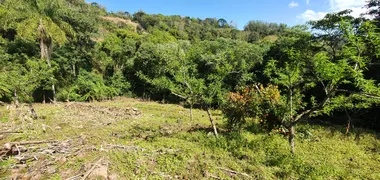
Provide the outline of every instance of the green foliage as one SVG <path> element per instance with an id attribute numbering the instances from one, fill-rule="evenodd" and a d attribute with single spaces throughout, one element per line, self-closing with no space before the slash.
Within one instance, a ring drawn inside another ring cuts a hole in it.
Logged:
<path id="1" fill-rule="evenodd" d="M 260 82 L 275 84 L 279 89 L 274 97 L 267 99 L 265 95 L 270 94 L 264 88 L 247 88 L 242 92 L 230 93 L 227 105 L 224 109 L 224 113 L 228 120 L 228 124 L 231 129 L 240 129 L 246 122 L 246 118 L 260 118 L 263 127 L 270 131 L 280 126 L 285 127 L 290 134 L 289 141 L 292 146 L 292 152 L 294 152 L 294 128 L 296 124 L 310 117 L 326 114 L 330 116 L 333 112 L 351 109 L 359 109 L 370 108 L 375 104 L 379 104 L 379 88 L 377 82 L 365 76 L 372 58 L 373 57 L 364 55 L 367 44 L 377 40 L 375 28 L 370 22 L 361 23 L 346 14 L 350 11 L 345 11 L 327 15 L 324 19 L 311 23 L 314 28 L 326 33 L 313 40 L 311 34 L 305 31 L 304 27 L 298 26 L 285 30 L 278 40 L 274 43 L 269 52 L 262 72 L 268 80 Z"/>
<path id="2" fill-rule="evenodd" d="M 161 43 L 166 43 L 173 42 L 177 41 L 176 38 L 169 33 L 165 31 L 163 31 L 153 28 L 153 30 L 151 30 L 149 35 L 147 35 L 145 41 L 156 44 Z"/>
<path id="3" fill-rule="evenodd" d="M 127 81 L 126 80 L 123 75 L 122 72 L 119 71 L 115 73 L 114 74 L 108 81 L 108 86 L 113 88 L 115 90 L 116 94 L 114 95 L 119 96 L 120 96 L 128 94 L 131 87 L 131 84 Z"/>
<path id="4" fill-rule="evenodd" d="M 7 77 L 5 73 L 0 73 L 0 98 L 2 98 L 7 95 L 10 95 L 11 93 L 11 91 L 10 91 L 8 86 L 10 86 L 6 83 L 5 82 L 7 81 Z"/>
<path id="5" fill-rule="evenodd" d="M 245 25 L 244 30 L 250 32 L 248 41 L 250 42 L 254 42 L 263 38 L 270 35 L 281 35 L 287 28 L 288 27 L 284 24 L 269 23 L 261 21 L 249 21 L 247 25 Z"/>
<path id="6" fill-rule="evenodd" d="M 119 89 L 116 87 L 112 87 L 106 86 L 104 81 L 101 75 L 99 75 L 93 72 L 88 72 L 84 70 L 81 70 L 79 75 L 78 76 L 72 87 L 67 90 L 63 91 L 60 97 L 66 99 L 62 99 L 60 100 L 83 101 L 98 101 L 102 100 L 111 99 L 121 93 L 121 89 Z M 118 79 L 116 77 L 114 81 Z"/>
<path id="7" fill-rule="evenodd" d="M 104 52 L 109 57 L 101 57 L 99 58 L 100 60 L 109 58 L 109 64 L 104 63 L 103 66 L 108 67 L 106 66 L 111 66 L 113 69 L 115 73 L 122 71 L 126 68 L 131 67 L 133 64 L 133 59 L 135 54 L 136 48 L 136 43 L 134 40 L 127 38 L 122 39 L 118 37 L 115 35 L 111 35 L 107 37 L 106 37 L 104 41 L 103 42 L 99 44 L 99 51 Z"/>

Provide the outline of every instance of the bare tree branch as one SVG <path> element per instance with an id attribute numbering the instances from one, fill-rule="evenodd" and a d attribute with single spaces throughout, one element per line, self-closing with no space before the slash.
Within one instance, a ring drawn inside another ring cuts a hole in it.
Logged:
<path id="1" fill-rule="evenodd" d="M 176 96 L 186 100 L 187 98 L 188 100 L 188 97 L 181 95 L 172 91 L 171 93 Z"/>
<path id="2" fill-rule="evenodd" d="M 305 117 L 309 116 L 313 113 L 315 113 L 318 109 L 319 111 L 322 107 L 326 106 L 325 105 L 330 99 L 332 95 L 335 91 L 333 89 L 325 98 L 318 106 L 315 106 L 310 109 L 304 111 L 297 116 L 293 122 L 291 122 L 293 125 L 297 123 Z"/>

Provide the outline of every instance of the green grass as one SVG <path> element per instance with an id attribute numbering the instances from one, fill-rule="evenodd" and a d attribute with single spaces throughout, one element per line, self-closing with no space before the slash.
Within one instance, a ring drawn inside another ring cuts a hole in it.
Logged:
<path id="1" fill-rule="evenodd" d="M 55 179 L 64 179 L 69 176 L 73 176 L 85 166 L 95 161 L 100 157 L 105 157 L 109 162 L 109 172 L 128 179 L 140 179 L 146 177 L 150 179 L 168 179 L 172 178 L 185 179 L 210 179 L 207 174 L 219 177 L 223 179 L 251 179 L 243 175 L 233 175 L 222 169 L 228 169 L 247 174 L 254 179 L 380 179 L 380 145 L 379 134 L 363 130 L 357 132 L 361 134 L 352 133 L 348 136 L 343 133 L 344 127 L 337 126 L 329 127 L 314 125 L 297 125 L 296 153 L 292 155 L 286 138 L 281 135 L 275 134 L 262 133 L 258 130 L 253 133 L 249 131 L 243 131 L 241 135 L 232 135 L 223 132 L 224 122 L 219 112 L 214 112 L 221 134 L 219 139 L 215 138 L 209 129 L 210 125 L 205 111 L 194 109 L 194 125 L 189 119 L 188 109 L 176 105 L 147 102 L 131 99 L 122 98 L 114 101 L 96 102 L 91 104 L 99 106 L 121 107 L 119 108 L 134 107 L 144 112 L 142 117 L 120 120 L 106 126 L 91 121 L 91 115 L 77 118 L 75 113 L 68 116 L 63 104 L 59 105 L 49 105 L 35 104 L 35 109 L 41 118 L 32 122 L 19 120 L 4 120 L 0 122 L 3 127 L 15 127 L 24 130 L 25 134 L 15 134 L 9 135 L 0 140 L 1 144 L 12 141 L 56 139 L 61 141 L 65 140 L 83 138 L 86 146 L 92 146 L 99 149 L 109 144 L 142 147 L 145 151 L 127 151 L 119 149 L 113 149 L 109 151 L 88 151 L 75 157 L 70 158 L 63 164 L 57 167 L 57 172 L 53 175 Z M 6 161 L 0 161 L 1 169 L 7 169 L 15 163 L 11 159 Z M 6 176 L 10 174 L 2 171 L 0 175 Z M 43 126 L 48 127 L 45 131 L 41 130 Z M 12 117 L 11 110 L 7 116 Z"/>

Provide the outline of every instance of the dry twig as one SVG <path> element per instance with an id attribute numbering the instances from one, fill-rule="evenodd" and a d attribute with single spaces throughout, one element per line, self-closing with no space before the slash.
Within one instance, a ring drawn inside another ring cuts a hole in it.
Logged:
<path id="1" fill-rule="evenodd" d="M 23 131 L 0 131 L 0 134 L 16 134 L 23 133 Z"/>
<path id="2" fill-rule="evenodd" d="M 251 176 L 245 173 L 243 173 L 239 172 L 224 168 L 220 167 L 216 167 L 219 169 L 230 173 L 235 174 L 242 175 L 247 177 L 252 178 Z"/>
<path id="3" fill-rule="evenodd" d="M 135 150 L 133 151 L 140 151 L 138 150 L 143 151 L 146 149 L 135 146 L 128 146 L 118 145 L 114 145 L 108 144 L 107 147 L 111 149 L 122 149 L 127 151 L 131 151 Z"/>
<path id="4" fill-rule="evenodd" d="M 104 158 L 100 158 L 91 168 L 90 170 L 86 172 L 84 176 L 83 176 L 81 180 L 85 180 L 91 173 L 100 163 L 103 159 Z"/>

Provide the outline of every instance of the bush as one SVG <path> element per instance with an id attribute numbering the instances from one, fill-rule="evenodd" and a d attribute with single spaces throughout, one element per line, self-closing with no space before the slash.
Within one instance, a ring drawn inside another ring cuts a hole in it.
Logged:
<path id="1" fill-rule="evenodd" d="M 270 131 L 274 128 L 278 128 L 281 124 L 280 117 L 284 108 L 284 103 L 280 96 L 280 92 L 277 86 L 268 85 L 268 87 L 259 86 L 249 87 L 244 89 L 237 92 L 230 92 L 227 99 L 227 103 L 223 106 L 222 110 L 224 114 L 227 119 L 227 124 L 230 130 L 240 131 L 246 123 L 246 119 L 250 118 L 259 120 L 263 128 Z"/>
<path id="2" fill-rule="evenodd" d="M 102 100 L 111 99 L 120 94 L 120 90 L 116 88 L 112 87 L 106 86 L 102 76 L 93 72 L 88 72 L 84 70 L 81 70 L 79 75 L 77 79 L 71 87 L 62 91 L 58 94 L 58 98 L 61 100 L 82 101 L 92 101 L 96 100 L 98 101 Z"/>
<path id="3" fill-rule="evenodd" d="M 131 84 L 125 80 L 124 76 L 123 76 L 122 72 L 118 71 L 119 72 L 115 72 L 114 74 L 109 80 L 107 85 L 108 85 L 114 89 L 118 96 L 119 95 L 124 95 L 129 94 L 129 89 L 131 88 Z"/>

